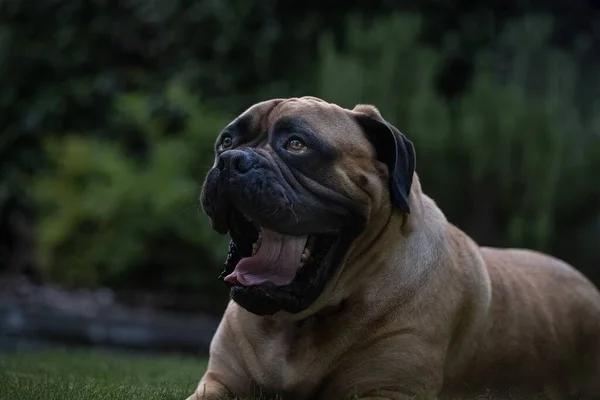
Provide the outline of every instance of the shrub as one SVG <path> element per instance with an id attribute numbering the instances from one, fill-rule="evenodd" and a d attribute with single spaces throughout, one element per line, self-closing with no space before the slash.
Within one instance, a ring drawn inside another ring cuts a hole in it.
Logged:
<path id="1" fill-rule="evenodd" d="M 227 122 L 224 116 L 205 108 L 177 86 L 170 85 L 160 100 L 163 106 L 155 108 L 150 97 L 136 93 L 125 94 L 116 101 L 113 126 L 121 127 L 120 134 L 136 138 L 137 150 L 134 156 L 119 142 L 75 134 L 48 139 L 45 148 L 53 168 L 35 180 L 33 194 L 41 211 L 39 222 L 39 244 L 43 269 L 49 277 L 74 285 L 105 284 L 137 286 L 135 280 L 148 281 L 172 290 L 211 289 L 226 250 L 224 238 L 214 234 L 206 218 L 199 214 L 197 201 L 203 177 L 213 161 L 213 148 L 216 135 Z"/>
<path id="2" fill-rule="evenodd" d="M 585 28 L 577 19 L 557 19 L 559 30 L 542 17 L 509 24 L 498 39 L 497 31 L 511 14 L 490 12 L 499 5 L 480 2 L 473 14 L 449 5 L 445 10 L 377 18 L 390 4 L 361 2 L 356 8 L 336 7 L 323 11 L 317 2 L 303 2 L 303 14 L 270 1 L 244 4 L 157 0 L 112 4 L 82 1 L 33 3 L 20 0 L 6 3 L 0 17 L 0 56 L 4 91 L 0 97 L 3 118 L 0 125 L 0 262 L 34 250 L 16 248 L 39 217 L 38 234 L 45 275 L 71 283 L 159 286 L 175 290 L 207 288 L 220 266 L 223 240 L 212 233 L 192 203 L 196 199 L 207 163 L 212 161 L 212 140 L 228 118 L 214 111 L 233 113 L 267 97 L 313 94 L 349 107 L 358 102 L 375 103 L 389 120 L 410 136 L 417 146 L 418 168 L 426 192 L 438 201 L 451 220 L 485 244 L 527 246 L 546 249 L 581 266 L 600 261 L 598 248 L 600 189 L 594 172 L 600 169 L 597 55 L 584 60 L 585 39 L 568 51 L 555 46 L 558 30 L 563 44 Z M 164 83 L 176 78 L 182 83 L 161 93 Z M 342 23 L 350 12 L 360 12 L 362 18 L 351 18 L 345 28 Z M 199 101 L 184 93 L 181 87 L 198 96 Z M 198 260 L 205 266 L 199 273 Z"/>
<path id="3" fill-rule="evenodd" d="M 442 54 L 419 43 L 421 28 L 420 17 L 413 15 L 394 15 L 371 26 L 356 18 L 349 22 L 346 35 L 349 44 L 342 50 L 335 49 L 329 36 L 321 42 L 319 95 L 348 107 L 360 102 L 375 104 L 386 118 L 416 143 L 417 166 L 425 191 L 439 203 L 450 219 L 485 244 L 527 247 L 553 252 L 555 243 L 569 241 L 569 235 L 560 224 L 566 213 L 573 215 L 573 209 L 586 209 L 574 225 L 581 226 L 600 213 L 600 188 L 596 175 L 599 166 L 600 142 L 597 125 L 600 103 L 593 108 L 588 107 L 585 89 L 600 88 L 599 73 L 584 75 L 578 67 L 577 55 L 551 46 L 548 41 L 552 30 L 551 21 L 542 17 L 527 18 L 508 25 L 497 41 L 478 54 L 472 81 L 464 95 L 449 100 L 439 95 L 434 85 L 442 63 Z M 590 260 L 578 258 L 579 243 L 571 241 L 567 250 L 571 261 L 580 263 L 583 269 L 590 268 Z"/>

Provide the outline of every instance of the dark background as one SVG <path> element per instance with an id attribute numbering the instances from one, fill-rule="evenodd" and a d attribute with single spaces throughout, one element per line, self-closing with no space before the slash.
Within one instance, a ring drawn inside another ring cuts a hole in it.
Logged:
<path id="1" fill-rule="evenodd" d="M 217 0 L 213 1 L 153 0 L 108 1 L 6 0 L 0 3 L 0 274 L 6 282 L 27 281 L 30 294 L 50 285 L 63 291 L 108 290 L 123 304 L 183 312 L 206 312 L 218 318 L 227 300 L 226 288 L 216 280 L 226 253 L 226 239 L 213 233 L 197 202 L 204 175 L 213 161 L 212 146 L 220 129 L 245 108 L 266 98 L 311 95 L 351 108 L 357 103 L 372 103 L 416 144 L 418 172 L 425 192 L 435 199 L 451 221 L 484 245 L 534 248 L 565 259 L 600 285 L 600 13 L 597 1 L 333 1 Z"/>

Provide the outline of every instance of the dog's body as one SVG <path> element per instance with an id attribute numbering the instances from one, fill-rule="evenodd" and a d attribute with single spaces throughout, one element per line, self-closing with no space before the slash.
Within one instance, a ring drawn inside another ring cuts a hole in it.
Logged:
<path id="1" fill-rule="evenodd" d="M 360 106 L 350 112 L 311 97 L 262 104 L 247 111 L 269 127 L 282 115 L 306 115 L 311 127 L 323 121 L 324 127 L 317 128 L 341 153 L 333 168 L 338 174 L 324 172 L 336 184 L 327 187 L 361 204 L 366 225 L 348 247 L 340 264 L 329 277 L 318 297 L 305 308 L 296 312 L 281 310 L 270 315 L 256 315 L 231 300 L 211 345 L 209 367 L 192 399 L 214 400 L 232 394 L 241 397 L 254 394 L 282 395 L 282 399 L 307 399 L 340 400 L 355 395 L 361 399 L 407 399 L 419 394 L 430 394 L 444 398 L 473 398 L 488 391 L 499 395 L 520 394 L 527 396 L 544 393 L 551 398 L 600 398 L 600 292 L 585 278 L 565 262 L 528 250 L 481 248 L 465 234 L 448 222 L 433 200 L 424 195 L 415 174 L 406 193 L 407 212 L 398 212 L 388 194 L 392 187 L 386 180 L 392 173 L 382 175 L 374 160 L 375 154 L 363 131 L 340 116 L 344 113 L 356 113 L 380 120 L 380 116 L 374 108 Z"/>

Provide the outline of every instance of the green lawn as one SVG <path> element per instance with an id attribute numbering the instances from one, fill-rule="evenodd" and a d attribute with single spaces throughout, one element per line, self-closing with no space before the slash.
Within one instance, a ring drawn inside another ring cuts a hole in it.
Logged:
<path id="1" fill-rule="evenodd" d="M 192 357 L 164 356 L 116 353 L 82 350 L 52 350 L 52 351 L 5 354 L 0 352 L 0 400 L 159 400 L 185 400 L 194 390 L 206 367 L 206 360 Z M 477 400 L 492 399 L 496 397 L 481 396 Z M 430 399 L 433 397 L 425 396 L 420 399 Z"/>
<path id="2" fill-rule="evenodd" d="M 136 355 L 107 353 L 79 350 L 54 350 L 42 352 L 8 354 L 0 353 L 0 400 L 125 400 L 176 400 L 184 400 L 193 392 L 206 367 L 206 361 L 189 357 Z"/>

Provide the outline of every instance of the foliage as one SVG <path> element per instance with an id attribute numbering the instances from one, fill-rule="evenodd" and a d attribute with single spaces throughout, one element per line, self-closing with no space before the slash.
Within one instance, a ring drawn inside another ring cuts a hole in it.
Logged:
<path id="1" fill-rule="evenodd" d="M 438 202 L 449 218 L 484 243 L 534 248 L 549 251 L 556 240 L 565 240 L 559 224 L 562 214 L 594 201 L 597 206 L 580 216 L 580 225 L 599 213 L 600 185 L 594 183 L 599 164 L 600 140 L 597 129 L 598 103 L 586 113 L 586 92 L 590 87 L 600 89 L 600 74 L 584 76 L 578 68 L 576 56 L 550 45 L 551 20 L 539 17 L 526 18 L 508 26 L 498 39 L 478 56 L 471 84 L 463 96 L 448 100 L 437 92 L 434 83 L 442 62 L 440 54 L 418 42 L 421 22 L 417 16 L 394 15 L 370 27 L 356 18 L 349 23 L 347 35 L 349 42 L 346 50 L 337 52 L 327 37 L 321 44 L 320 96 L 349 107 L 362 102 L 376 104 L 384 116 L 413 140 L 417 150 L 417 168 L 426 191 Z"/>
<path id="2" fill-rule="evenodd" d="M 236 113 L 264 98 L 312 94 L 349 107 L 360 101 L 376 104 L 385 116 L 415 141 L 418 155 L 418 169 L 426 192 L 433 196 L 451 220 L 484 244 L 529 246 L 550 251 L 590 272 L 600 259 L 600 188 L 593 172 L 600 168 L 600 129 L 598 59 L 600 40 L 595 40 L 591 14 L 583 7 L 564 19 L 560 2 L 515 2 L 478 0 L 462 7 L 425 1 L 419 13 L 393 15 L 394 3 L 358 1 L 351 6 L 338 0 L 325 9 L 315 0 L 287 3 L 272 0 L 203 2 L 176 0 L 111 2 L 101 1 L 13 1 L 0 3 L 0 200 L 0 271 L 37 259 L 46 277 L 68 283 L 185 290 L 208 290 L 221 263 L 222 238 L 213 235 L 192 203 L 196 199 L 216 133 Z M 515 14 L 546 10 L 555 18 L 535 16 L 515 21 Z"/>
<path id="3" fill-rule="evenodd" d="M 47 140 L 45 148 L 53 168 L 52 173 L 41 175 L 34 181 L 33 192 L 42 212 L 39 221 L 39 248 L 43 267 L 49 276 L 69 284 L 114 283 L 126 276 L 130 269 L 140 269 L 141 274 L 155 273 L 158 281 L 172 289 L 210 289 L 226 250 L 223 237 L 217 237 L 204 217 L 198 215 L 198 197 L 203 176 L 212 164 L 215 135 L 225 124 L 224 117 L 205 109 L 176 85 L 167 88 L 163 99 L 165 112 L 153 111 L 152 103 L 147 96 L 137 93 L 123 95 L 115 104 L 114 126 L 121 126 L 124 135 L 137 136 L 136 143 L 145 149 L 134 158 L 120 143 L 99 138 L 73 134 Z M 178 124 L 164 115 L 174 114 L 178 116 Z"/>
<path id="4" fill-rule="evenodd" d="M 32 233 L 39 213 L 28 189 L 32 177 L 48 168 L 45 151 L 42 147 L 49 136 L 58 137 L 73 133 L 113 141 L 116 146 L 125 145 L 122 133 L 113 126 L 114 103 L 122 96 L 133 91 L 152 98 L 161 93 L 168 82 L 177 80 L 205 104 L 221 111 L 235 113 L 256 100 L 290 91 L 290 78 L 305 74 L 315 54 L 314 45 L 322 28 L 332 28 L 342 23 L 350 9 L 338 1 L 337 6 L 322 10 L 318 1 L 303 1 L 301 13 L 276 0 L 247 1 L 229 0 L 216 1 L 166 0 L 111 2 L 100 0 L 45 1 L 11 0 L 0 2 L 0 117 L 0 272 L 10 269 L 16 272 L 36 267 L 34 254 L 36 239 Z M 380 8 L 363 1 L 361 6 L 369 15 Z"/>

